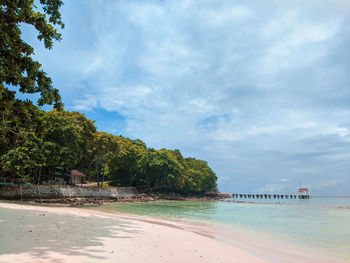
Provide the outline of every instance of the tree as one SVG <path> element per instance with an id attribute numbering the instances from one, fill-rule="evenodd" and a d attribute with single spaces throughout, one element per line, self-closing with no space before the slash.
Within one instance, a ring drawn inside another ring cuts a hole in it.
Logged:
<path id="1" fill-rule="evenodd" d="M 0 105 L 0 165 L 3 176 L 11 176 L 14 181 L 16 176 L 23 177 L 27 181 L 32 181 L 29 175 L 35 173 L 35 168 L 41 165 L 44 160 L 41 156 L 40 146 L 42 142 L 43 120 L 42 118 L 43 114 L 35 105 L 28 101 L 15 100 L 14 96 L 14 92 L 4 90 L 0 92 L 3 96 Z"/>
<path id="2" fill-rule="evenodd" d="M 66 118 L 70 119 L 70 121 L 74 126 L 79 134 L 82 140 L 81 141 L 82 157 L 76 168 L 87 173 L 89 166 L 93 160 L 95 155 L 96 145 L 96 139 L 97 137 L 96 128 L 93 121 L 86 118 L 85 115 L 79 112 L 74 112 L 62 111 L 62 113 Z"/>
<path id="3" fill-rule="evenodd" d="M 109 165 L 112 159 L 115 158 L 118 152 L 118 145 L 117 141 L 116 136 L 103 132 L 97 132 L 94 134 L 93 149 L 92 151 L 93 155 L 92 163 L 93 162 L 95 163 L 96 173 L 96 179 L 99 185 L 101 180 L 102 187 L 105 179 L 107 165 Z M 102 181 L 100 175 L 102 168 Z"/>
<path id="4" fill-rule="evenodd" d="M 44 144 L 43 143 L 42 151 L 47 153 L 48 159 L 46 165 L 47 169 L 52 171 L 59 170 L 65 172 L 75 168 L 80 161 L 82 157 L 83 150 L 81 146 L 82 144 L 82 140 L 80 135 L 77 131 L 76 128 L 72 122 L 71 118 L 62 111 L 53 110 L 49 112 L 45 112 L 43 120 L 44 126 L 43 136 Z"/>
<path id="5" fill-rule="evenodd" d="M 186 191 L 193 192 L 206 192 L 217 191 L 217 183 L 216 185 L 217 178 L 215 173 L 211 169 L 208 165 L 206 161 L 200 160 L 193 158 L 186 158 L 185 161 L 187 179 L 186 186 Z"/>
<path id="6" fill-rule="evenodd" d="M 165 189 L 173 191 L 182 191 L 184 186 L 183 169 L 182 165 L 178 161 L 173 151 L 168 150 L 164 149 L 156 151 L 153 149 L 149 149 L 148 160 L 145 172 L 145 182 L 147 190 L 154 190 Z"/>
<path id="7" fill-rule="evenodd" d="M 121 186 L 137 186 L 140 176 L 143 172 L 144 165 L 147 159 L 147 152 L 145 143 L 140 140 L 135 140 L 135 141 L 125 138 L 121 136 L 117 136 L 118 150 L 118 154 L 111 160 L 110 169 L 112 176 L 113 184 Z"/>
<path id="8" fill-rule="evenodd" d="M 38 32 L 38 39 L 44 41 L 45 48 L 50 49 L 52 48 L 54 40 L 61 41 L 61 35 L 54 26 L 57 26 L 63 29 L 64 27 L 59 9 L 63 2 L 60 0 L 40 0 L 40 2 L 43 12 L 39 12 L 33 0 L 2 0 L 0 6 L 0 90 L 5 90 L 9 89 L 4 84 L 19 87 L 20 93 L 41 93 L 38 102 L 39 107 L 45 104 L 53 104 L 57 108 L 62 108 L 61 98 L 57 89 L 52 87 L 52 81 L 41 68 L 41 64 L 33 59 L 34 49 L 28 44 L 21 39 L 21 24 L 33 25 Z M 4 94 L 0 91 L 0 102 Z"/>

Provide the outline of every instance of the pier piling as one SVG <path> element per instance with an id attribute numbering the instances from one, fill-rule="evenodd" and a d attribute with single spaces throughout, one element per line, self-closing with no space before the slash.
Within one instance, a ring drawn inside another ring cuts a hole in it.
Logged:
<path id="1" fill-rule="evenodd" d="M 254 199 L 294 199 L 310 199 L 310 196 L 306 194 L 230 194 L 231 197 L 235 199 L 236 198 L 240 198 L 249 199 L 253 198 Z"/>

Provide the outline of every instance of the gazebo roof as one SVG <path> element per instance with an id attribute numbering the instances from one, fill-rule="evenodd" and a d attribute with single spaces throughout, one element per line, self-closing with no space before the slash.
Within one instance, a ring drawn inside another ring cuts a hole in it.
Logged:
<path id="1" fill-rule="evenodd" d="M 308 191 L 308 189 L 306 188 L 301 188 L 297 191 L 299 192 Z"/>
<path id="2" fill-rule="evenodd" d="M 70 174 L 74 176 L 77 176 L 82 177 L 86 176 L 86 175 L 77 170 L 71 170 Z"/>

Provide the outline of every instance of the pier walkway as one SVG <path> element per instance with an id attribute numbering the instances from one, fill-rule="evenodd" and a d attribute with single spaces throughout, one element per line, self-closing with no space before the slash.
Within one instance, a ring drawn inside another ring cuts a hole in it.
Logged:
<path id="1" fill-rule="evenodd" d="M 244 199 L 248 198 L 251 199 L 310 199 L 310 196 L 307 194 L 245 194 L 231 193 L 232 198 L 237 198 Z"/>

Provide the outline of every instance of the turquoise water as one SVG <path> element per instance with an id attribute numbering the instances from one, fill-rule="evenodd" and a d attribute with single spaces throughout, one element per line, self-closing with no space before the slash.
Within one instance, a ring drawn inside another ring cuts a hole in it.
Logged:
<path id="1" fill-rule="evenodd" d="M 350 263 L 350 198 L 318 198 L 316 197 L 309 200 L 279 200 L 280 203 L 263 201 L 265 203 L 244 203 L 222 202 L 192 202 L 188 201 L 172 202 L 125 203 L 104 205 L 99 208 L 105 211 L 114 212 L 121 212 L 165 218 L 179 220 L 199 221 L 214 226 L 228 229 L 233 228 L 247 229 L 268 237 L 278 239 L 291 244 L 301 246 L 306 249 L 315 249 L 336 256 Z"/>

